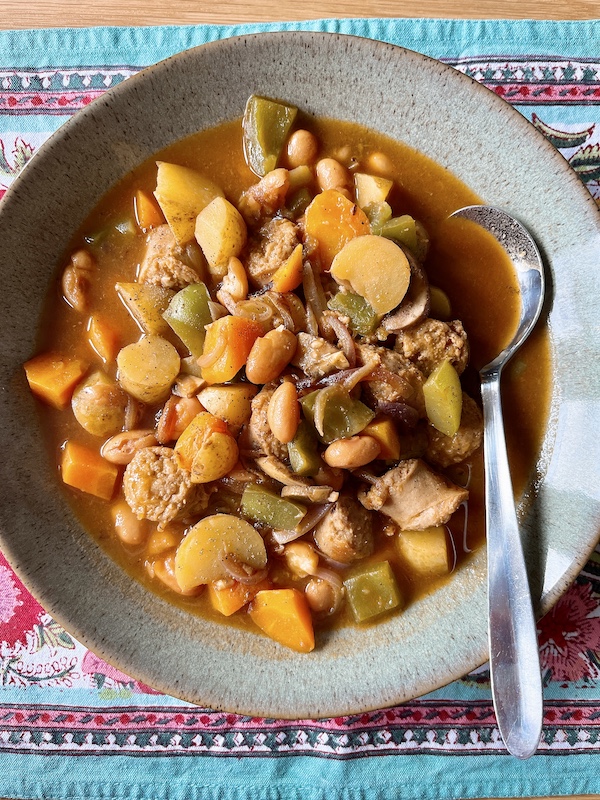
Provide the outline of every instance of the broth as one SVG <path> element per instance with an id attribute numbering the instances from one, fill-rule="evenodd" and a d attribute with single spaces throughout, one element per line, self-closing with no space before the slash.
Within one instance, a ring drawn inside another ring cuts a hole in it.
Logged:
<path id="1" fill-rule="evenodd" d="M 488 234 L 464 219 L 447 220 L 450 212 L 480 200 L 444 168 L 402 144 L 350 123 L 304 117 L 301 124 L 318 136 L 321 155 L 348 156 L 362 164 L 369 153 L 382 152 L 393 165 L 394 188 L 389 203 L 401 213 L 414 216 L 426 226 L 432 244 L 425 265 L 430 283 L 442 289 L 452 301 L 452 317 L 463 321 L 470 343 L 470 364 L 461 381 L 473 398 L 478 396 L 477 370 L 495 356 L 509 341 L 517 323 L 519 311 L 518 291 L 511 264 L 500 245 Z M 156 159 L 194 168 L 224 188 L 227 197 L 236 202 L 241 193 L 257 180 L 244 161 L 240 122 L 236 121 L 199 133 L 166 149 L 123 180 L 99 204 L 72 243 L 71 251 L 83 246 L 100 231 L 111 230 L 94 254 L 103 279 L 91 286 L 90 307 L 111 320 L 120 331 L 122 345 L 139 339 L 140 331 L 113 289 L 116 281 L 134 281 L 143 253 L 145 235 L 119 233 L 114 224 L 132 218 L 132 197 L 139 188 L 151 194 L 156 184 Z M 551 382 L 550 348 L 547 332 L 541 328 L 523 347 L 515 364 L 505 371 L 504 400 L 509 452 L 516 497 L 521 495 L 532 480 L 548 416 Z M 108 503 L 64 486 L 64 492 L 78 518 L 100 545 L 133 577 L 149 589 L 193 613 L 226 623 L 254 629 L 244 613 L 225 618 L 213 609 L 205 593 L 196 598 L 181 597 L 147 575 L 144 546 L 127 547 L 116 537 Z M 448 523 L 459 565 L 467 560 L 471 552 L 483 544 L 484 532 L 483 469 L 480 449 L 468 460 L 446 470 L 457 483 L 469 485 L 468 511 L 460 509 Z M 88 342 L 88 315 L 76 314 L 66 306 L 58 285 L 49 299 L 40 334 L 40 350 L 53 350 L 94 363 L 94 355 Z M 98 450 L 101 443 L 78 424 L 68 409 L 60 412 L 45 405 L 40 411 L 51 457 L 58 463 L 64 442 L 71 437 Z M 407 571 L 391 539 L 380 537 L 373 561 L 388 558 L 408 603 L 435 589 L 444 578 L 422 579 Z M 346 611 L 320 623 L 325 627 L 351 623 L 350 614 Z M 152 424 L 153 407 L 145 413 Z M 115 364 L 106 368 L 114 378 Z"/>

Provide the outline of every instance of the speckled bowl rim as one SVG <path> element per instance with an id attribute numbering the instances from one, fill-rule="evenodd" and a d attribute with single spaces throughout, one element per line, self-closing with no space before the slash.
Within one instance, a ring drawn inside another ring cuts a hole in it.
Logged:
<path id="1" fill-rule="evenodd" d="M 353 36 L 299 31 L 257 34 L 218 41 L 178 54 L 131 77 L 64 123 L 42 146 L 0 204 L 0 275 L 26 275 L 30 296 L 25 303 L 10 280 L 5 287 L 0 331 L 5 352 L 0 356 L 2 444 L 8 456 L 0 468 L 7 501 L 0 508 L 0 542 L 13 568 L 43 606 L 87 647 L 128 674 L 164 692 L 212 708 L 273 717 L 322 717 L 386 707 L 419 696 L 466 674 L 486 661 L 485 554 L 481 549 L 453 581 L 406 612 L 365 631 L 348 628 L 320 638 L 318 649 L 308 657 L 290 652 L 265 638 L 199 620 L 147 593 L 120 570 L 79 526 L 56 488 L 56 475 L 33 427 L 23 424 L 36 413 L 20 367 L 35 349 L 31 320 L 38 319 L 48 284 L 74 230 L 109 186 L 158 149 L 150 122 L 164 116 L 155 127 L 177 130 L 170 142 L 224 118 L 225 87 L 230 118 L 239 116 L 250 92 L 283 97 L 312 112 L 357 121 L 404 139 L 457 174 L 489 203 L 502 206 L 520 218 L 535 235 L 547 262 L 552 293 L 547 306 L 554 361 L 554 386 L 551 415 L 540 464 L 543 480 L 521 512 L 534 591 L 541 595 L 540 612 L 546 612 L 578 574 L 595 545 L 600 524 L 599 502 L 593 479 L 597 474 L 597 447 L 589 442 L 599 427 L 591 412 L 600 397 L 598 367 L 584 375 L 578 370 L 574 398 L 565 373 L 592 356 L 599 365 L 598 347 L 585 333 L 594 320 L 590 310 L 573 320 L 572 304 L 585 298 L 584 287 L 599 259 L 600 215 L 591 196 L 559 153 L 522 116 L 494 94 L 449 66 L 403 48 Z M 67 237 L 31 219 L 52 198 L 64 198 L 58 216 L 70 213 Z M 571 474 L 572 466 L 563 449 L 583 444 L 590 476 L 579 470 L 567 493 L 555 484 Z M 195 107 L 187 117 L 169 105 L 175 77 Z M 425 142 L 409 124 L 423 118 L 440 123 L 428 129 Z M 587 438 L 571 412 L 573 403 L 584 404 Z M 564 269 L 577 284 L 576 298 L 564 295 Z M 292 68 L 314 70 L 309 79 L 296 80 L 288 73 Z M 487 129 L 494 120 L 501 121 L 492 141 Z M 369 102 L 357 106 L 356 97 L 368 90 Z M 467 164 L 478 177 L 475 181 L 463 174 Z M 490 178 L 480 166 L 488 158 Z M 577 529 L 568 536 L 561 523 Z M 376 123 L 385 108 L 385 125 Z M 135 142 L 127 135 L 137 125 Z"/>

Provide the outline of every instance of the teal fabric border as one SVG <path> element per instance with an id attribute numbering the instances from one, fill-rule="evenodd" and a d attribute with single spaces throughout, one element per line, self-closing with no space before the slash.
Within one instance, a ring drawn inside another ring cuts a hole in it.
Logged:
<path id="1" fill-rule="evenodd" d="M 148 65 L 185 49 L 218 39 L 273 30 L 317 30 L 364 36 L 400 45 L 439 58 L 473 53 L 501 55 L 520 54 L 543 55 L 568 53 L 571 57 L 597 57 L 600 53 L 600 19 L 579 22 L 527 20 L 521 21 L 488 20 L 394 19 L 325 19 L 312 21 L 266 24 L 186 26 L 101 28 L 0 31 L 0 69 L 6 64 L 13 66 L 43 66 L 46 53 L 61 53 L 61 66 L 81 65 L 83 53 L 87 65 L 103 64 L 107 53 L 123 53 L 124 63 L 132 65 Z M 56 65 L 51 58 L 47 64 Z"/>

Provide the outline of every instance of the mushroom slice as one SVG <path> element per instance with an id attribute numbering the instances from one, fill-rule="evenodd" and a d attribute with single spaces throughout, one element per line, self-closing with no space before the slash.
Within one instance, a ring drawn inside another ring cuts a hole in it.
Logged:
<path id="1" fill-rule="evenodd" d="M 256 459 L 256 465 L 267 475 L 285 486 L 302 487 L 307 487 L 312 485 L 311 480 L 295 474 L 284 463 L 274 456 L 264 456 Z"/>
<path id="2" fill-rule="evenodd" d="M 411 278 L 409 288 L 403 301 L 394 312 L 383 319 L 382 326 L 385 330 L 391 333 L 398 332 L 420 321 L 428 316 L 430 308 L 430 298 L 429 283 L 424 270 L 408 249 L 403 248 L 409 262 L 411 271 Z"/>
<path id="3" fill-rule="evenodd" d="M 320 486 L 306 486 L 289 485 L 282 487 L 281 496 L 289 499 L 314 503 L 331 503 L 336 501 L 339 497 L 339 493 L 334 491 L 331 486 L 324 485 Z"/>

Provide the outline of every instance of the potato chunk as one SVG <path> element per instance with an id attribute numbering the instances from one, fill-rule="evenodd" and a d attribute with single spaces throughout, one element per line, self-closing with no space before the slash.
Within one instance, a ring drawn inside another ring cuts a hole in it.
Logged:
<path id="1" fill-rule="evenodd" d="M 237 562 L 255 570 L 263 569 L 267 562 L 267 554 L 264 542 L 260 535 L 248 522 L 228 514 L 218 514 L 204 518 L 189 530 L 177 550 L 175 558 L 175 572 L 178 583 L 184 591 L 191 589 L 197 586 L 228 577 L 229 574 L 223 562 L 228 557 L 234 558 Z"/>
<path id="2" fill-rule="evenodd" d="M 245 221 L 236 207 L 223 197 L 215 197 L 198 215 L 195 226 L 195 237 L 207 260 L 211 276 L 221 280 L 227 273 L 229 258 L 239 256 L 247 242 L 247 230 Z"/>
<path id="3" fill-rule="evenodd" d="M 408 289 L 410 281 L 410 267 L 407 257 L 399 246 L 389 239 L 370 234 L 350 239 L 335 257 L 331 267 L 331 274 L 338 284 L 346 286 L 366 300 L 378 315 L 383 315 L 391 311 L 401 303 Z"/>
<path id="4" fill-rule="evenodd" d="M 157 162 L 158 169 L 157 178 L 157 185 L 154 194 L 178 244 L 186 244 L 194 238 L 195 222 L 198 215 L 215 197 L 223 196 L 223 190 L 213 182 L 195 170 L 179 165 L 166 162 Z"/>

